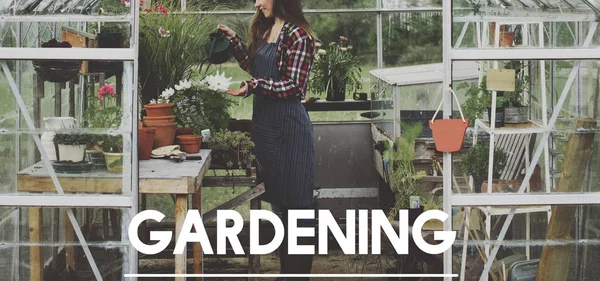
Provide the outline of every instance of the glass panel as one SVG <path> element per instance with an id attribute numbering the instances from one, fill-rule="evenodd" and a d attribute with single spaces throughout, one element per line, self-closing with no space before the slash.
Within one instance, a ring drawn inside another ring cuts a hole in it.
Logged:
<path id="1" fill-rule="evenodd" d="M 453 249 L 453 273 L 457 273 L 466 280 L 478 280 L 483 271 L 484 261 L 494 247 L 500 246 L 499 250 L 491 269 L 490 280 L 495 280 L 499 277 L 510 276 L 535 279 L 536 275 L 558 272 L 565 274 L 565 280 L 594 280 L 598 270 L 594 265 L 596 258 L 592 253 L 597 252 L 600 244 L 597 221 L 593 219 L 594 215 L 598 210 L 598 206 L 543 206 L 533 207 L 521 206 L 517 207 L 517 213 L 508 226 L 508 230 L 504 239 L 498 241 L 498 236 L 506 221 L 506 215 L 510 207 L 497 207 L 467 208 L 459 211 L 454 217 L 454 226 L 457 230 L 457 237 Z M 558 218 L 549 222 L 548 217 L 550 208 L 553 216 Z M 541 264 L 538 259 L 554 255 L 552 259 L 546 259 Z M 468 215 L 469 224 L 466 228 L 464 222 Z"/>
<path id="2" fill-rule="evenodd" d="M 128 84 L 122 84 L 125 63 L 116 61 L 86 61 L 86 62 L 47 60 L 34 62 L 28 61 L 5 61 L 12 71 L 9 78 L 0 80 L 2 107 L 0 114 L 1 126 L 0 140 L 3 152 L 2 157 L 3 163 L 18 163 L 18 165 L 4 165 L 0 168 L 2 176 L 0 182 L 2 193 L 29 192 L 56 192 L 47 167 L 42 160 L 42 151 L 46 154 L 59 178 L 64 191 L 68 192 L 129 194 L 131 190 L 130 178 L 132 145 L 130 128 L 131 114 L 122 108 L 129 108 L 131 93 Z M 26 111 L 17 107 L 17 99 L 8 81 L 15 81 Z M 23 114 L 28 114 L 36 128 L 30 129 Z M 116 162 L 107 166 L 106 155 L 116 158 Z M 41 140 L 41 148 L 35 144 L 34 137 L 37 133 Z"/>
<path id="3" fill-rule="evenodd" d="M 575 4 L 568 4 L 572 1 L 556 1 L 551 4 L 545 3 L 542 11 L 539 1 L 506 1 L 504 5 L 519 7 L 515 9 L 506 6 L 499 10 L 495 3 L 483 4 L 461 0 L 453 2 L 453 47 L 458 48 L 479 48 L 494 47 L 496 42 L 494 36 L 498 35 L 498 45 L 502 48 L 516 48 L 581 47 L 590 30 L 591 24 L 594 20 L 595 16 L 594 10 L 582 2 Z M 565 15 L 561 9 L 567 6 L 571 6 L 569 15 Z M 590 47 L 598 44 L 598 36 L 595 35 Z M 464 34 L 461 43 L 456 44 L 460 34 Z M 540 42 L 540 27 L 543 31 L 542 38 Z M 572 10 L 576 6 L 581 9 Z M 499 33 L 495 34 L 498 28 Z"/>
<path id="4" fill-rule="evenodd" d="M 382 13 L 382 25 L 383 61 L 384 67 L 390 67 L 422 64 L 439 63 L 442 61 L 442 13 L 438 11 L 431 12 L 399 13 Z"/>
<path id="5" fill-rule="evenodd" d="M 0 15 L 70 15 L 80 15 L 85 14 L 98 15 L 101 7 L 105 13 L 104 15 L 110 14 L 125 15 L 129 13 L 130 9 L 124 2 L 116 1 L 74 0 L 45 0 L 41 1 L 27 0 L 22 0 L 18 1 L 3 1 L 0 5 Z"/>
<path id="6" fill-rule="evenodd" d="M 29 280 L 30 274 L 43 274 L 46 280 L 56 280 L 56 272 L 63 273 L 68 264 L 80 280 L 90 280 L 95 279 L 81 241 L 77 236 L 67 215 L 65 209 L 51 208 L 1 208 L 0 213 L 0 267 L 4 275 L 8 274 L 8 280 Z M 123 217 L 126 212 L 120 209 L 79 209 L 72 209 L 92 257 L 104 280 L 122 280 L 123 268 L 128 271 L 127 258 L 129 247 L 129 241 L 121 241 Z"/>
<path id="7" fill-rule="evenodd" d="M 122 22 L 108 22 L 86 23 L 64 22 L 53 23 L 43 22 L 29 22 L 17 23 L 11 22 L 0 27 L 0 47 L 19 47 L 36 48 L 43 47 L 45 48 L 70 46 L 74 48 L 128 48 L 130 37 L 130 24 Z"/>
<path id="8" fill-rule="evenodd" d="M 490 143 L 492 130 L 494 134 L 494 148 L 504 152 L 498 152 L 502 161 L 494 160 L 493 165 L 499 170 L 493 174 L 494 183 L 493 192 L 499 191 L 505 186 L 513 186 L 511 192 L 517 190 L 525 176 L 528 168 L 532 167 L 528 190 L 544 192 L 557 191 L 558 180 L 565 169 L 562 164 L 567 150 L 567 140 L 585 131 L 577 126 L 584 126 L 582 122 L 576 123 L 576 118 L 590 118 L 598 122 L 596 83 L 597 61 L 501 61 L 495 62 L 483 62 L 482 83 L 472 82 L 455 82 L 454 86 L 462 109 L 470 123 L 461 151 L 454 154 L 457 163 L 454 175 L 457 185 L 461 188 L 470 186 L 467 190 L 478 187 L 488 175 L 486 171 L 490 160 L 489 145 L 485 145 L 487 152 L 479 151 L 474 142 Z M 577 167 L 570 167 L 566 169 L 596 169 L 598 156 L 594 152 L 590 159 L 590 163 L 582 163 Z M 590 177 L 589 173 L 580 175 L 586 178 L 582 187 L 571 191 L 586 191 L 597 179 Z M 496 89 L 496 116 L 490 119 L 492 95 L 492 89 Z M 571 154 L 590 148 L 588 142 L 582 142 Z M 512 79 L 514 74 L 514 92 L 503 83 Z M 597 133 L 597 124 L 587 122 L 586 128 Z M 558 115 L 555 124 L 548 123 L 556 110 Z M 495 63 L 504 72 L 500 73 L 492 71 Z M 550 137 L 546 140 L 543 132 L 551 129 Z M 490 120 L 496 120 L 494 129 L 490 129 Z M 597 142 L 598 136 L 593 136 L 593 143 Z M 534 159 L 535 153 L 539 153 L 539 159 Z M 564 103 L 560 104 L 564 92 Z M 506 72 L 512 69 L 514 73 Z"/>

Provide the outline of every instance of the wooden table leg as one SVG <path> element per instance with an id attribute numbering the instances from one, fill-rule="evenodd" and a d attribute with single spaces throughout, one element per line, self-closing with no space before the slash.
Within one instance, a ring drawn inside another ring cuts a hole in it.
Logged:
<path id="1" fill-rule="evenodd" d="M 184 220 L 187 213 L 187 194 L 176 194 L 176 201 L 175 205 L 176 209 L 175 212 L 176 228 L 176 242 L 179 237 Z M 180 255 L 175 255 L 175 274 L 186 274 L 187 247 L 185 247 L 183 253 Z M 182 277 L 176 277 L 174 281 L 185 281 L 186 278 Z"/>
<path id="2" fill-rule="evenodd" d="M 75 234 L 74 229 L 68 216 L 67 212 L 66 211 L 64 215 L 65 219 L 65 242 L 69 243 L 75 241 Z M 76 269 L 75 264 L 75 251 L 73 246 L 66 246 L 65 249 L 65 253 L 66 265 L 71 266 L 71 268 Z M 75 213 L 75 210 L 72 211 Z"/>
<path id="3" fill-rule="evenodd" d="M 251 274 L 259 274 L 260 272 L 260 255 L 249 255 L 248 258 L 248 273 Z M 257 210 L 261 209 L 261 200 L 257 198 L 250 200 L 250 209 L 253 210 Z M 258 278 L 250 278 L 247 280 L 252 281 L 257 281 L 260 279 Z M 259 236 L 259 240 L 260 242 L 260 238 Z M 260 229 L 260 224 L 259 227 Z"/>
<path id="4" fill-rule="evenodd" d="M 194 274 L 203 274 L 203 258 L 202 247 L 200 243 L 197 242 L 193 244 L 193 258 L 194 270 Z M 199 188 L 197 192 L 193 194 L 193 209 L 198 210 L 202 215 L 202 201 L 201 188 Z M 203 277 L 197 277 L 195 281 L 203 281 Z M 197 231 L 199 230 L 194 230 Z"/>
<path id="5" fill-rule="evenodd" d="M 38 207 L 29 208 L 29 239 L 31 243 L 40 243 L 42 239 L 42 209 Z M 43 254 L 41 246 L 30 246 L 29 250 L 30 252 L 30 281 L 43 281 Z"/>

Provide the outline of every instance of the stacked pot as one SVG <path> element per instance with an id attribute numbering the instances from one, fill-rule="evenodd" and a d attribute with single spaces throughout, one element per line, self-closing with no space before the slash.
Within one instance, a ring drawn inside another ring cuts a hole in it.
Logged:
<path id="1" fill-rule="evenodd" d="M 153 149 L 174 144 L 176 127 L 175 116 L 173 113 L 174 103 L 158 103 L 156 104 L 148 104 L 144 106 L 146 111 L 146 116 L 144 116 L 142 121 L 145 128 L 154 128 L 155 130 L 153 144 Z"/>

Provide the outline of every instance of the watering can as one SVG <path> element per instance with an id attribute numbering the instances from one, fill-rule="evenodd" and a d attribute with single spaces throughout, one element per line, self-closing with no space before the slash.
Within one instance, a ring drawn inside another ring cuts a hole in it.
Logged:
<path id="1" fill-rule="evenodd" d="M 202 60 L 199 70 L 202 71 L 203 64 L 207 61 L 211 64 L 221 64 L 229 60 L 231 56 L 230 49 L 230 43 L 223 33 L 218 30 L 216 32 L 209 34 L 209 41 L 206 46 L 207 50 L 207 57 Z"/>
<path id="2" fill-rule="evenodd" d="M 209 34 L 208 51 L 207 49 L 208 55 L 206 58 L 211 64 L 221 64 L 229 60 L 231 56 L 229 51 L 230 47 L 230 43 L 223 33 L 219 31 Z"/>

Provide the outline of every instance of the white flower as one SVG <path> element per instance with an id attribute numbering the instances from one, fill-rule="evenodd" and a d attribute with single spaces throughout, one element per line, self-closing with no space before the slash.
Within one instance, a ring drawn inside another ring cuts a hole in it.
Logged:
<path id="1" fill-rule="evenodd" d="M 151 99 L 150 102 L 150 104 L 155 104 L 158 102 L 154 99 Z"/>
<path id="2" fill-rule="evenodd" d="M 124 2 L 124 6 L 126 7 L 130 7 L 130 2 Z"/>
<path id="3" fill-rule="evenodd" d="M 232 77 L 226 78 L 224 73 L 223 71 L 220 75 L 218 69 L 216 73 L 214 76 L 208 75 L 205 79 L 205 81 L 208 85 L 210 90 L 217 91 L 224 91 L 228 90 L 231 84 L 230 80 L 231 81 Z"/>
<path id="4" fill-rule="evenodd" d="M 320 48 L 322 45 L 322 43 L 318 42 L 316 42 L 315 45 L 316 48 Z"/>
<path id="5" fill-rule="evenodd" d="M 176 91 L 172 88 L 166 88 L 161 94 L 159 99 L 159 103 L 168 103 L 169 99 L 175 92 Z"/>
<path id="6" fill-rule="evenodd" d="M 319 55 L 326 55 L 327 54 L 326 50 L 322 49 L 319 49 L 318 52 Z"/>
<path id="7" fill-rule="evenodd" d="M 187 80 L 181 80 L 178 85 L 175 86 L 175 89 L 178 90 L 183 90 L 191 88 L 192 82 L 191 82 Z"/>
<path id="8" fill-rule="evenodd" d="M 348 49 L 346 47 L 342 47 L 339 49 L 343 52 L 346 52 Z"/>

